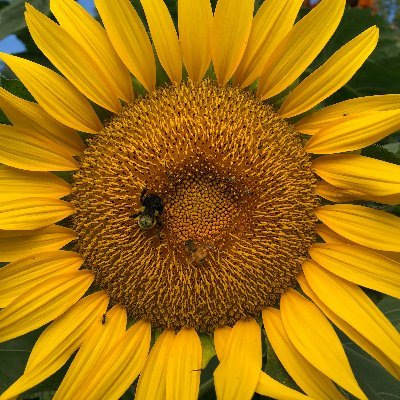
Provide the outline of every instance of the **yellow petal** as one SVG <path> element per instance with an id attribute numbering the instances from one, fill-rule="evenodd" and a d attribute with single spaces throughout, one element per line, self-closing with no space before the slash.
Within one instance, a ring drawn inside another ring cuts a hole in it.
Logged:
<path id="1" fill-rule="evenodd" d="M 53 14 L 57 19 L 60 25 L 85 51 L 87 57 L 91 57 L 102 74 L 107 81 L 107 85 L 114 94 L 127 102 L 133 101 L 133 91 L 131 78 L 129 72 L 121 61 L 109 40 L 103 27 L 81 6 L 73 0 L 51 0 L 50 7 Z"/>
<path id="2" fill-rule="evenodd" d="M 354 154 L 342 154 L 338 155 L 323 156 L 313 160 L 312 167 L 315 172 L 322 178 L 329 183 L 338 187 L 350 190 L 356 190 L 368 194 L 379 196 L 386 196 L 400 193 L 400 166 L 379 160 Z"/>
<path id="3" fill-rule="evenodd" d="M 0 58 L 6 63 L 22 82 L 43 109 L 46 112 L 55 119 L 65 125 L 84 132 L 95 133 L 101 130 L 102 126 L 98 118 L 93 109 L 87 100 L 72 84 L 55 72 L 47 68 L 33 62 L 14 56 L 3 53 L 0 53 Z"/>
<path id="4" fill-rule="evenodd" d="M 392 133 L 400 129 L 400 110 L 392 110 L 388 111 L 384 111 L 366 112 L 343 117 L 340 121 L 331 123 L 327 127 L 323 128 L 317 133 L 309 139 L 305 147 L 307 152 L 315 154 L 331 154 L 360 149 L 370 145 L 382 139 Z"/>
<path id="5" fill-rule="evenodd" d="M 354 243 L 341 236 L 324 224 L 320 223 L 316 225 L 316 231 L 318 234 L 325 242 L 330 243 L 336 243 L 340 244 L 349 243 Z"/>
<path id="6" fill-rule="evenodd" d="M 315 112 L 305 117 L 295 124 L 295 127 L 297 131 L 311 135 L 317 133 L 322 128 L 334 121 L 338 121 L 344 116 L 356 114 L 364 112 L 393 110 L 400 109 L 400 94 L 390 94 L 386 95 L 378 95 L 361 97 L 343 101 Z"/>
<path id="7" fill-rule="evenodd" d="M 280 400 L 304 400 L 311 398 L 290 388 L 286 386 L 272 378 L 262 371 L 261 371 L 257 385 L 256 392 L 264 396 L 265 396 Z"/>
<path id="8" fill-rule="evenodd" d="M 34 137 L 28 132 L 22 129 L 8 125 L 0 125 L 0 140 L 2 144 L 0 151 L 0 162 L 13 167 L 23 169 L 37 171 L 69 171 L 78 169 L 79 164 L 62 148 L 55 144 L 50 147 L 41 141 Z"/>
<path id="9" fill-rule="evenodd" d="M 178 0 L 178 19 L 179 37 L 181 48 L 182 58 L 187 70 L 189 76 L 194 82 L 202 79 L 208 68 L 211 60 L 211 31 L 213 16 L 211 5 L 209 0 L 200 0 L 196 1 L 186 0 Z"/>
<path id="10" fill-rule="evenodd" d="M 24 294 L 16 299 L 8 306 L 0 312 L 0 341 L 2 342 L 17 337 L 34 330 L 53 320 L 62 314 L 80 299 L 89 287 L 93 280 L 93 276 L 91 272 L 87 271 L 77 271 L 52 277 L 32 288 L 29 292 Z"/>
<path id="11" fill-rule="evenodd" d="M 84 335 L 90 326 L 105 312 L 108 302 L 108 297 L 104 293 L 98 292 L 82 299 L 74 305 L 65 313 L 51 324 L 41 335 L 33 348 L 23 375 L 0 396 L 0 400 L 6 400 L 21 393 L 43 381 L 63 366 L 82 343 Z"/>
<path id="12" fill-rule="evenodd" d="M 224 85 L 229 81 L 239 64 L 245 51 L 251 29 L 254 6 L 254 1 L 250 0 L 219 0 L 215 9 L 212 31 L 211 53 L 213 62 L 214 70 L 219 84 Z"/>
<path id="13" fill-rule="evenodd" d="M 168 362 L 166 372 L 166 400 L 197 400 L 199 391 L 201 369 L 202 365 L 202 348 L 200 340 L 195 330 L 183 328 L 177 334 L 173 343 Z"/>
<path id="14" fill-rule="evenodd" d="M 341 0 L 322 0 L 318 5 L 296 24 L 280 43 L 269 60 L 262 73 L 258 88 L 258 95 L 263 99 L 269 98 L 278 94 L 284 90 L 289 86 L 298 78 L 317 56 L 324 47 L 336 29 L 342 17 L 344 11 L 345 1 Z"/>
<path id="15" fill-rule="evenodd" d="M 8 201 L 0 203 L 0 229 L 9 230 L 29 230 L 38 229 L 59 221 L 74 213 L 73 207 L 67 202 L 61 200 L 48 198 L 32 198 L 27 198 Z"/>
<path id="16" fill-rule="evenodd" d="M 338 203 L 349 202 L 353 201 L 360 198 L 359 194 L 357 194 L 353 191 L 347 191 L 332 185 L 326 182 L 322 181 L 317 184 L 315 193 L 320 196 L 330 201 Z"/>
<path id="17" fill-rule="evenodd" d="M 28 255 L 41 252 L 58 250 L 76 238 L 76 236 L 73 230 L 65 227 L 55 225 L 51 225 L 47 227 L 31 231 L 21 231 L 16 230 L 10 231 L 0 231 L 0 262 L 6 262 L 15 261 Z"/>
<path id="18" fill-rule="evenodd" d="M 223 358 L 225 347 L 227 342 L 232 329 L 232 328 L 225 326 L 226 327 L 217 328 L 214 333 L 214 343 L 217 356 L 220 362 Z"/>
<path id="19" fill-rule="evenodd" d="M 79 135 L 72 129 L 58 122 L 43 110 L 38 104 L 24 100 L 13 95 L 0 87 L 0 107 L 12 124 L 20 128 L 24 128 L 31 132 L 37 132 L 45 140 L 49 143 L 54 143 L 61 147 L 71 155 L 76 155 L 81 153 L 85 147 L 83 142 Z"/>
<path id="20" fill-rule="evenodd" d="M 393 205 L 398 205 L 400 202 L 400 194 L 391 195 L 385 196 L 374 196 L 367 194 L 361 194 L 360 197 L 362 199 L 371 201 L 384 204 Z"/>
<path id="21" fill-rule="evenodd" d="M 317 224 L 316 231 L 321 238 L 327 243 L 340 244 L 355 244 L 354 242 L 338 234 L 324 224 Z M 400 263 L 400 253 L 396 252 L 378 250 L 374 250 L 374 252 L 382 255 L 387 258 L 389 258 L 394 261 Z"/>
<path id="22" fill-rule="evenodd" d="M 312 364 L 323 373 L 341 386 L 349 392 L 360 399 L 368 400 L 359 387 L 355 379 L 341 343 L 332 327 L 325 317 L 317 307 L 292 289 L 281 297 L 281 314 L 284 327 L 291 341 L 298 351 Z"/>
<path id="23" fill-rule="evenodd" d="M 125 309 L 116 304 L 106 315 L 106 320 L 104 324 L 99 318 L 89 330 L 85 336 L 85 340 L 76 356 L 70 366 L 62 382 L 52 400 L 71 400 L 78 399 L 80 394 L 80 388 L 85 382 L 86 376 L 92 374 L 92 368 L 96 361 L 104 355 L 122 336 L 125 332 L 127 320 Z"/>
<path id="24" fill-rule="evenodd" d="M 33 254 L 11 263 L 5 266 L 0 269 L 0 308 L 3 308 L 10 304 L 13 300 L 32 289 L 32 287 L 52 277 L 75 271 L 82 265 L 83 261 L 82 257 L 75 253 L 63 251 L 48 252 Z"/>
<path id="25" fill-rule="evenodd" d="M 158 338 L 147 359 L 139 379 L 136 391 L 135 400 L 164 400 L 166 397 L 166 376 L 167 366 L 175 336 L 174 330 L 165 330 Z"/>
<path id="26" fill-rule="evenodd" d="M 271 378 L 262 371 L 261 370 L 258 380 L 256 388 L 256 393 L 282 400 L 289 400 L 304 399 L 308 397 L 300 393 L 287 387 Z M 231 332 L 233 328 L 227 327 L 219 328 L 215 329 L 214 337 L 215 347 L 219 360 L 223 359 L 223 354 Z M 314 370 L 316 371 L 323 376 L 318 370 Z M 300 353 L 296 353 L 301 357 Z"/>
<path id="27" fill-rule="evenodd" d="M 399 298 L 400 298 L 400 263 L 366 248 L 360 246 L 345 244 L 317 244 L 310 248 L 309 252 L 312 258 L 320 265 L 331 272 L 345 279 L 368 288 Z"/>
<path id="28" fill-rule="evenodd" d="M 382 351 L 387 357 L 400 366 L 400 335 L 393 326 L 382 313 L 361 289 L 356 285 L 332 274 L 315 263 L 310 261 L 303 263 L 303 272 L 312 290 L 323 303 L 331 310 Z"/>
<path id="29" fill-rule="evenodd" d="M 155 91 L 156 77 L 156 73 L 155 60 L 152 46 L 146 31 L 138 15 L 129 0 L 123 0 L 111 2 L 108 0 L 95 0 L 96 7 L 100 15 L 110 40 L 113 46 L 121 59 L 131 72 L 148 91 Z"/>
<path id="30" fill-rule="evenodd" d="M 290 30 L 294 23 L 299 10 L 303 2 L 302 0 L 267 0 L 262 4 L 254 18 L 247 46 L 241 61 L 234 75 L 235 80 L 241 87 L 245 87 L 249 85 L 261 76 L 263 69 L 276 47 L 283 38 Z"/>
<path id="31" fill-rule="evenodd" d="M 356 200 L 367 200 L 379 203 L 392 205 L 396 205 L 400 203 L 400 193 L 391 195 L 383 196 L 376 196 L 363 192 L 356 190 L 345 189 L 334 186 L 326 182 L 322 181 L 317 184 L 315 193 L 320 196 L 324 198 L 333 202 L 350 202 Z"/>
<path id="32" fill-rule="evenodd" d="M 397 262 L 400 263 L 400 253 L 398 252 L 379 251 L 376 252 L 386 257 L 391 259 L 392 260 Z"/>
<path id="33" fill-rule="evenodd" d="M 41 335 L 37 341 L 31 353 L 24 373 L 33 372 L 46 361 L 51 360 L 55 358 L 61 360 L 58 367 L 55 371 L 63 365 L 76 350 L 80 347 L 84 340 L 86 332 L 96 322 L 102 319 L 102 316 L 106 311 L 109 300 L 107 293 L 101 291 L 92 294 L 81 299 L 66 312 L 51 323 Z"/>
<path id="34" fill-rule="evenodd" d="M 145 321 L 139 321 L 132 326 L 106 353 L 93 364 L 92 369 L 86 380 L 81 387 L 79 392 L 81 397 L 87 400 L 96 400 L 100 399 L 115 400 L 119 399 L 133 382 L 139 374 L 143 367 L 150 347 L 151 331 L 150 323 Z"/>
<path id="35" fill-rule="evenodd" d="M 311 398 L 286 386 L 267 375 L 265 372 L 261 371 L 258 383 L 256 388 L 256 392 L 266 397 L 280 400 L 302 400 L 311 399 Z"/>
<path id="36" fill-rule="evenodd" d="M 122 108 L 117 96 L 110 90 L 108 80 L 96 63 L 85 51 L 76 40 L 72 37 L 62 28 L 47 17 L 35 9 L 27 3 L 25 17 L 29 31 L 35 43 L 44 54 L 61 73 L 82 93 L 91 100 L 102 107 L 115 113 L 121 112 Z M 62 47 L 59 43 L 63 43 Z"/>
<path id="37" fill-rule="evenodd" d="M 365 31 L 343 46 L 337 51 L 320 67 L 303 80 L 287 97 L 279 110 L 279 114 L 284 118 L 289 118 L 307 111 L 324 100 L 347 83 L 362 65 L 369 56 L 376 46 L 378 40 L 379 32 L 378 27 L 374 26 Z"/>
<path id="38" fill-rule="evenodd" d="M 318 195 L 326 199 L 335 203 L 348 203 L 357 200 L 367 200 L 383 204 L 396 205 L 400 203 L 400 192 L 382 196 L 373 194 L 373 190 L 358 190 L 358 186 L 359 185 L 354 185 L 354 189 L 346 188 L 346 190 L 343 186 L 349 186 L 358 179 L 360 183 L 359 188 L 365 188 L 371 189 L 376 181 L 378 186 L 383 186 L 388 183 L 387 187 L 395 187 L 395 185 L 389 180 L 382 179 L 383 183 L 382 185 L 377 180 L 373 180 L 375 177 L 371 174 L 366 173 L 364 178 L 361 171 L 359 177 L 357 171 L 353 177 L 350 173 L 344 174 L 342 171 L 340 175 L 330 175 L 328 170 L 327 170 L 320 173 L 326 175 L 328 179 L 332 180 L 338 183 L 342 187 L 334 186 L 327 182 L 323 181 L 318 182 L 315 192 Z M 331 157 L 332 156 L 323 156 L 320 158 Z M 336 155 L 341 159 L 342 155 Z M 368 177 L 371 177 L 371 181 L 368 181 Z M 393 164 L 389 164 L 391 167 Z"/>
<path id="39" fill-rule="evenodd" d="M 0 201 L 5 201 L 19 199 L 29 197 L 37 197 L 60 198 L 69 194 L 71 190 L 69 184 L 62 179 L 50 173 L 42 172 L 33 172 L 23 171 L 5 166 L 0 166 L 0 186 L 2 189 L 0 192 Z"/>
<path id="40" fill-rule="evenodd" d="M 172 82 L 179 83 L 182 77 L 182 61 L 179 42 L 175 27 L 167 7 L 163 0 L 141 0 L 141 3 L 144 10 L 154 45 L 160 62 Z"/>
<path id="41" fill-rule="evenodd" d="M 400 251 L 400 242 L 398 239 L 400 236 L 400 218 L 380 210 L 377 210 L 362 206 L 345 204 L 337 204 L 320 207 L 316 212 L 316 216 L 324 223 L 340 235 L 358 244 L 375 249 L 390 251 Z"/>
<path id="42" fill-rule="evenodd" d="M 381 351 L 379 347 L 377 347 L 362 335 L 351 325 L 347 323 L 326 306 L 312 290 L 303 273 L 297 278 L 302 289 L 331 321 L 351 339 L 355 343 L 363 349 L 373 357 L 390 373 L 398 380 L 400 377 L 400 367 L 397 365 Z"/>
<path id="43" fill-rule="evenodd" d="M 255 391 L 261 370 L 262 353 L 261 352 L 261 333 L 260 328 L 254 319 L 250 319 L 246 321 L 241 320 L 236 323 L 230 334 L 223 353 L 223 357 L 220 362 L 214 373 L 215 387 L 218 400 L 243 399 L 241 400 L 251 399 Z"/>
<path id="44" fill-rule="evenodd" d="M 271 308 L 263 310 L 263 323 L 270 342 L 273 348 L 275 353 L 286 370 L 301 389 L 311 397 L 316 399 L 337 400 L 345 400 L 345 398 L 338 390 L 329 378 L 317 369 L 301 355 L 290 340 L 284 328 L 279 310 Z"/>

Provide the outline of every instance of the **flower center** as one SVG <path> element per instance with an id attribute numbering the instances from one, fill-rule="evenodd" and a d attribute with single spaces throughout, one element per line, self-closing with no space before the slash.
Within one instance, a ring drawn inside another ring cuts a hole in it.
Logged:
<path id="1" fill-rule="evenodd" d="M 262 309 L 275 304 L 281 294 L 294 284 L 309 247 L 315 240 L 315 222 L 314 209 L 318 206 L 311 163 L 296 132 L 267 105 L 254 98 L 252 94 L 230 87 L 222 88 L 207 80 L 199 83 L 188 82 L 163 88 L 127 106 L 121 114 L 110 121 L 100 134 L 90 141 L 81 161 L 82 167 L 74 176 L 72 202 L 76 209 L 73 222 L 78 238 L 76 247 L 95 274 L 97 285 L 108 292 L 113 302 L 123 304 L 132 318 L 148 318 L 156 327 L 177 329 L 186 326 L 210 333 L 218 326 L 233 325 L 237 320 L 258 315 Z"/>
<path id="2" fill-rule="evenodd" d="M 168 174 L 168 180 L 163 188 L 160 188 L 159 192 L 165 203 L 165 212 L 162 218 L 162 229 L 167 240 L 178 254 L 185 254 L 188 260 L 195 258 L 196 254 L 207 254 L 206 248 L 210 249 L 217 245 L 222 248 L 228 235 L 232 232 L 241 230 L 243 221 L 248 220 L 245 215 L 253 201 L 251 192 L 240 177 L 236 177 L 233 172 L 225 171 L 218 171 L 217 167 L 211 165 L 200 156 L 197 161 L 181 167 L 181 171 Z M 200 263 L 193 262 L 194 266 Z"/>

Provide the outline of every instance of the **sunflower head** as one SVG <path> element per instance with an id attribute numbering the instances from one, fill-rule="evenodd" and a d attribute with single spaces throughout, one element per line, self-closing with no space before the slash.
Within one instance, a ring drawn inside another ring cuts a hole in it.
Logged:
<path id="1" fill-rule="evenodd" d="M 209 0 L 179 0 L 177 29 L 163 0 L 141 0 L 149 34 L 129 0 L 95 0 L 101 24 L 73 0 L 51 0 L 56 23 L 27 3 L 26 21 L 33 40 L 58 72 L 15 56 L 0 55 L 37 101 L 29 103 L 0 88 L 0 105 L 13 125 L 1 125 L 0 179 L 7 189 L 0 196 L 0 258 L 10 263 L 0 270 L 0 341 L 9 340 L 50 323 L 36 342 L 23 375 L 0 396 L 0 400 L 12 399 L 47 378 L 77 353 L 53 399 L 119 399 L 138 376 L 136 399 L 197 399 L 202 368 L 215 353 L 220 361 L 214 372 L 216 395 L 219 400 L 251 399 L 255 392 L 275 398 L 345 399 L 335 383 L 359 399 L 367 399 L 355 378 L 331 321 L 395 377 L 400 378 L 399 334 L 358 285 L 399 297 L 399 219 L 384 211 L 364 206 L 363 201 L 394 205 L 400 201 L 399 166 L 353 153 L 399 129 L 400 95 L 380 95 L 351 100 L 311 111 L 349 81 L 374 49 L 378 36 L 377 27 L 368 28 L 342 47 L 315 71 L 298 81 L 330 39 L 342 17 L 346 0 L 323 0 L 303 18 L 295 22 L 303 0 L 267 0 L 254 15 L 254 0 L 219 0 L 213 11 Z M 281 384 L 262 371 L 262 324 L 270 345 L 303 394 Z M 156 72 L 158 63 L 169 79 L 157 86 Z M 143 96 L 135 96 L 131 77 L 147 91 Z M 68 184 L 53 171 L 74 171 Z M 110 111 L 108 121 L 101 121 L 94 108 Z"/>
<path id="2" fill-rule="evenodd" d="M 76 251 L 83 255 L 96 277 L 95 282 L 110 294 L 113 302 L 123 304 L 131 317 L 147 319 L 162 329 L 195 328 L 200 331 L 211 332 L 219 326 L 234 325 L 238 320 L 259 315 L 261 309 L 275 304 L 281 294 L 294 283 L 310 245 L 315 242 L 315 210 L 318 204 L 310 157 L 304 150 L 298 134 L 269 106 L 262 103 L 251 94 L 234 87 L 221 87 L 207 79 L 197 83 L 190 81 L 158 90 L 147 97 L 136 100 L 117 116 L 90 142 L 81 159 L 81 169 L 75 174 L 71 202 L 74 207 L 73 225 L 78 237 Z M 134 216 L 139 218 L 138 224 L 134 224 Z"/>

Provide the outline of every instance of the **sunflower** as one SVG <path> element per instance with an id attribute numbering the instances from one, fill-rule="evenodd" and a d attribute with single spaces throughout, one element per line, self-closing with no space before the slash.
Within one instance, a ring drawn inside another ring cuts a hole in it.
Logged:
<path id="1" fill-rule="evenodd" d="M 312 112 L 317 105 L 348 82 L 375 48 L 379 30 L 373 26 L 352 39 L 299 84 L 297 80 L 322 50 L 338 26 L 344 11 L 345 0 L 325 0 L 295 24 L 303 0 L 267 0 L 253 17 L 254 0 L 219 0 L 213 13 L 209 0 L 178 0 L 178 34 L 163 0 L 141 0 L 152 40 L 129 0 L 95 0 L 104 28 L 73 0 L 50 0 L 57 24 L 27 4 L 26 19 L 32 38 L 58 72 L 13 55 L 0 54 L 37 102 L 28 102 L 0 88 L 0 105 L 13 125 L 1 125 L 0 261 L 10 262 L 0 270 L 0 341 L 10 340 L 47 324 L 32 350 L 23 375 L 0 396 L 1 400 L 12 399 L 55 373 L 77 352 L 53 399 L 118 399 L 139 376 L 135 399 L 197 399 L 202 370 L 215 352 L 219 361 L 214 373 L 217 399 L 251 399 L 255 392 L 278 399 L 346 399 L 343 389 L 359 399 L 367 399 L 356 380 L 332 323 L 372 356 L 394 377 L 400 378 L 400 337 L 395 329 L 358 285 L 399 298 L 400 219 L 386 212 L 358 204 L 363 200 L 393 205 L 400 201 L 400 166 L 360 155 L 357 151 L 376 142 L 400 128 L 400 95 L 380 95 L 352 99 Z M 282 384 L 262 371 L 262 326 L 277 357 L 305 395 Z M 167 85 L 156 83 L 156 60 L 169 78 Z M 111 116 L 102 124 L 94 110 L 107 110 Z M 132 82 L 146 94 L 135 97 Z"/>

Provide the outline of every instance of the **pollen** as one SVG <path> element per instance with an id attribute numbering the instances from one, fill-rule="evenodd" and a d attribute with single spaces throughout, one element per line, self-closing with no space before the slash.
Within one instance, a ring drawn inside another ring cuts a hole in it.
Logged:
<path id="1" fill-rule="evenodd" d="M 259 316 L 263 308 L 274 305 L 282 293 L 294 286 L 309 247 L 316 239 L 314 210 L 319 205 L 315 193 L 316 179 L 311 169 L 311 161 L 297 132 L 269 106 L 258 100 L 252 94 L 230 86 L 222 88 L 208 79 L 195 84 L 189 80 L 179 85 L 166 86 L 126 106 L 120 115 L 111 119 L 102 131 L 90 140 L 81 160 L 81 169 L 75 174 L 71 200 L 76 210 L 72 222 L 78 237 L 76 247 L 94 273 L 96 286 L 108 292 L 113 303 L 121 303 L 133 319 L 146 318 L 156 327 L 175 329 L 192 327 L 204 332 L 212 332 L 217 326 L 231 326 L 240 319 Z M 142 205 L 141 196 L 144 192 L 159 196 L 163 205 L 162 213 L 155 213 Z M 144 212 L 155 218 L 152 229 L 141 229 L 135 216 Z"/>

